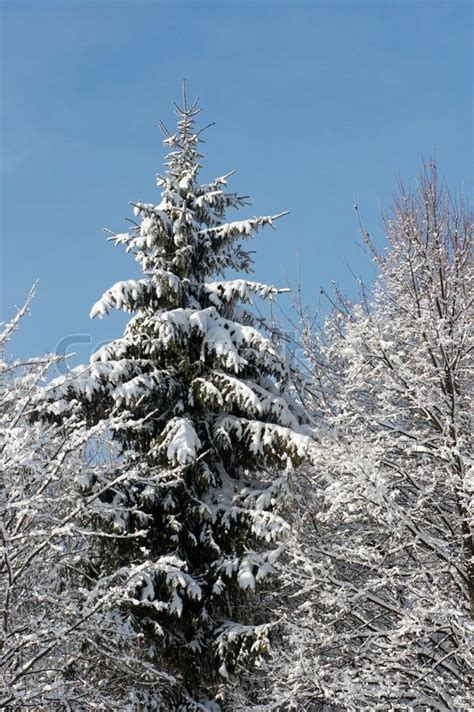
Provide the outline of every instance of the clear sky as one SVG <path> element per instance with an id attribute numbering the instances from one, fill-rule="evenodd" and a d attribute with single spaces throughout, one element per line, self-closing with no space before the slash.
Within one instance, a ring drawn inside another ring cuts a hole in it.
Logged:
<path id="1" fill-rule="evenodd" d="M 353 205 L 355 197 L 370 232 L 383 244 L 380 208 L 389 205 L 399 177 L 413 184 L 423 159 L 434 153 L 452 192 L 472 190 L 472 7 L 470 2 L 418 0 L 312 0 L 169 1 L 153 0 L 0 0 L 1 23 L 2 187 L 1 319 L 7 319 L 22 302 L 34 280 L 40 280 L 31 313 L 12 347 L 21 357 L 54 350 L 64 337 L 85 342 L 74 347 L 83 362 L 100 341 L 120 335 L 123 321 L 119 316 L 92 323 L 88 317 L 91 304 L 114 282 L 137 275 L 133 259 L 106 241 L 103 226 L 123 233 L 131 216 L 129 200 L 158 201 L 153 175 L 161 170 L 163 155 L 158 119 L 173 125 L 172 101 L 179 98 L 181 78 L 186 77 L 190 94 L 201 96 L 204 122 L 218 122 L 206 135 L 204 179 L 238 169 L 232 186 L 253 198 L 248 215 L 292 211 L 274 230 L 262 231 L 254 242 L 256 278 L 285 286 L 296 281 L 299 255 L 302 287 L 308 301 L 316 305 L 320 286 L 335 281 L 350 291 L 352 278 L 347 266 L 370 282 L 373 273 L 362 247 Z"/>

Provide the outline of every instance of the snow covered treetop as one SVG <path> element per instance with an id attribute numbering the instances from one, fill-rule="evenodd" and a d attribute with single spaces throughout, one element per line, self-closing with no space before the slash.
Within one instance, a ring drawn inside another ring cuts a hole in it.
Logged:
<path id="1" fill-rule="evenodd" d="M 201 155 L 198 150 L 204 128 L 196 131 L 195 120 L 200 111 L 197 100 L 190 106 L 183 91 L 183 106 L 174 105 L 178 119 L 176 133 L 172 134 L 161 124 L 165 136 L 164 145 L 170 149 L 165 162 L 165 176 L 157 176 L 157 184 L 161 191 L 161 200 L 158 204 L 138 202 L 132 203 L 135 214 L 140 220 L 129 233 L 114 235 L 110 238 L 125 245 L 128 251 L 132 251 L 145 272 L 163 271 L 170 272 L 193 283 L 201 281 L 211 274 L 221 274 L 227 269 L 250 272 L 252 260 L 248 252 L 241 248 L 240 241 L 248 239 L 262 226 L 269 225 L 281 215 L 258 217 L 225 223 L 226 208 L 239 208 L 246 204 L 245 197 L 225 190 L 228 179 L 233 172 L 217 178 L 208 184 L 199 184 L 198 179 Z"/>

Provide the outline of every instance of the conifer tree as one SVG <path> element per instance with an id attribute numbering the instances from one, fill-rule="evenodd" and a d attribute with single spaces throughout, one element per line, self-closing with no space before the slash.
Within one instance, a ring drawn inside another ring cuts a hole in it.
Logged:
<path id="1" fill-rule="evenodd" d="M 273 573 L 287 526 L 279 509 L 288 473 L 304 458 L 310 445 L 289 390 L 289 370 L 275 337 L 249 310 L 253 296 L 272 299 L 280 289 L 245 279 L 225 279 L 226 271 L 251 272 L 252 258 L 242 243 L 266 225 L 272 226 L 279 215 L 226 222 L 226 210 L 245 206 L 245 198 L 225 190 L 230 173 L 207 184 L 199 184 L 201 131 L 194 129 L 199 104 L 189 105 L 183 91 L 183 106 L 175 105 L 178 120 L 175 134 L 165 130 L 168 152 L 165 174 L 156 179 L 162 195 L 160 203 L 132 203 L 137 220 L 127 234 L 113 234 L 111 239 L 135 257 L 143 271 L 142 279 L 117 282 L 92 308 L 91 317 L 103 317 L 113 308 L 133 313 L 122 337 L 97 350 L 87 368 L 75 369 L 74 380 L 55 384 L 56 408 L 65 409 L 79 402 L 91 423 L 118 413 L 123 417 L 113 433 L 130 468 L 110 504 L 120 503 L 120 517 L 110 521 L 114 531 L 127 534 L 122 545 L 118 539 L 106 541 L 92 568 L 95 579 L 114 575 L 115 586 L 123 570 L 121 603 L 115 612 L 118 626 L 128 626 L 143 643 L 143 655 L 179 682 L 181 692 L 174 709 L 205 709 L 225 700 L 225 687 L 238 678 L 239 668 L 255 665 L 266 651 L 272 620 L 258 608 L 258 585 Z"/>

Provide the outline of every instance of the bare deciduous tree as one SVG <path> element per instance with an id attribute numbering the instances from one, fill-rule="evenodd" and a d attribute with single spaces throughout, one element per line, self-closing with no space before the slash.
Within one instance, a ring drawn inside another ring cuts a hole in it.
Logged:
<path id="1" fill-rule="evenodd" d="M 356 306 L 341 298 L 321 333 L 314 330 L 308 317 L 303 315 L 303 338 L 311 373 L 309 408 L 315 424 L 316 462 L 299 484 L 299 503 L 294 516 L 295 535 L 289 548 L 288 588 L 282 615 L 287 621 L 282 643 L 270 669 L 271 691 L 268 680 L 255 708 L 290 710 L 468 710 L 473 657 L 472 616 L 473 594 L 472 523 L 474 490 L 471 446 L 473 273 L 471 220 L 464 205 L 455 205 L 438 183 L 434 166 L 425 169 L 416 194 L 402 189 L 395 201 L 393 216 L 387 222 L 388 250 L 379 255 L 366 237 L 380 273 L 371 297 Z"/>
<path id="2" fill-rule="evenodd" d="M 87 428 L 73 411 L 61 425 L 35 418 L 44 397 L 44 379 L 57 358 L 51 356 L 22 362 L 9 360 L 5 352 L 8 341 L 29 306 L 31 300 L 0 333 L 0 538 L 0 597 L 1 609 L 0 666 L 1 670 L 0 707 L 7 710 L 70 710 L 74 709 L 125 710 L 142 709 L 151 693 L 156 709 L 168 709 L 176 687 L 175 681 L 143 660 L 141 639 L 125 626 L 118 631 L 112 610 L 122 598 L 125 584 L 141 573 L 132 565 L 94 586 L 91 577 L 100 541 L 104 538 L 123 540 L 123 533 L 113 524 L 127 513 L 114 501 L 114 488 L 123 480 L 134 476 L 116 456 L 107 437 L 107 431 L 119 422 L 113 417 L 94 428 Z M 80 491 L 92 480 L 97 484 L 87 496 Z M 98 524 L 108 517 L 111 526 L 105 529 Z"/>

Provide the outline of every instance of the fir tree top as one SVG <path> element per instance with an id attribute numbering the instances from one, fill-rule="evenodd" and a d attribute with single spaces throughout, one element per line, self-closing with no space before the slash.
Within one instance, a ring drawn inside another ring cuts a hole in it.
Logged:
<path id="1" fill-rule="evenodd" d="M 238 241 L 247 239 L 262 226 L 269 225 L 286 213 L 225 223 L 226 209 L 245 206 L 247 197 L 226 191 L 227 180 L 235 171 L 222 176 L 207 184 L 199 184 L 198 180 L 202 156 L 198 151 L 202 134 L 212 123 L 200 130 L 195 130 L 195 120 L 199 113 L 198 98 L 190 107 L 183 87 L 183 106 L 174 105 L 177 116 L 177 131 L 173 134 L 160 122 L 166 137 L 163 144 L 170 149 L 165 162 L 166 174 L 157 176 L 157 184 L 161 191 L 161 202 L 157 204 L 137 202 L 132 204 L 136 216 L 141 218 L 141 223 L 129 234 L 112 236 L 117 243 L 124 243 L 128 249 L 134 252 L 144 272 L 153 273 L 157 270 L 173 273 L 181 279 L 186 279 L 193 283 L 200 282 L 212 275 L 223 274 L 228 269 L 247 272 L 251 271 L 252 260 L 249 253 L 242 248 Z"/>

